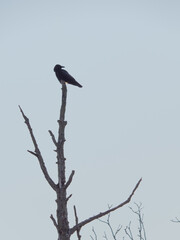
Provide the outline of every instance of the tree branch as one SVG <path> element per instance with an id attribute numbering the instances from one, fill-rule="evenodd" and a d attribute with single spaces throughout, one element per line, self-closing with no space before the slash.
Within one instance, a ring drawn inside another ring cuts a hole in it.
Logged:
<path id="1" fill-rule="evenodd" d="M 122 203 L 113 208 L 110 209 L 104 212 L 100 212 L 100 213 L 81 222 L 70 229 L 70 233 L 71 235 L 76 231 L 77 231 L 78 228 L 80 228 L 94 220 L 95 220 L 101 217 L 106 215 L 111 212 L 116 210 L 117 209 L 122 207 L 131 201 L 131 199 L 137 189 L 139 185 L 142 180 L 142 178 L 141 178 L 136 185 L 129 197 Z"/>
<path id="2" fill-rule="evenodd" d="M 38 157 L 38 155 L 32 151 L 28 150 L 27 149 L 28 152 L 37 157 Z"/>
<path id="3" fill-rule="evenodd" d="M 138 233 L 137 235 L 139 240 L 144 240 L 148 239 L 146 237 L 146 233 L 144 224 L 144 220 L 143 219 L 144 215 L 142 213 L 142 204 L 140 203 L 141 204 L 133 203 L 136 205 L 137 209 L 138 210 L 134 210 L 131 206 L 130 208 L 132 212 L 138 216 Z M 124 230 L 126 234 L 130 239 L 130 240 L 134 240 L 135 239 L 132 232 L 131 227 L 131 221 L 127 227 L 126 225 L 126 228 Z"/>
<path id="4" fill-rule="evenodd" d="M 94 237 L 90 235 L 90 236 L 92 240 L 97 240 L 97 234 L 96 234 L 94 227 L 92 227 L 92 231 L 94 235 Z M 95 237 L 95 238 L 94 237 Z"/>
<path id="5" fill-rule="evenodd" d="M 50 129 L 49 131 L 48 131 L 52 139 L 52 140 L 56 147 L 57 147 L 57 143 L 54 135 Z"/>
<path id="6" fill-rule="evenodd" d="M 53 223 L 57 230 L 58 232 L 58 225 L 55 219 L 51 213 L 51 216 L 50 217 Z"/>
<path id="7" fill-rule="evenodd" d="M 73 170 L 70 175 L 68 181 L 66 182 L 65 186 L 66 190 L 71 183 L 73 178 L 73 177 L 75 173 L 75 171 Z"/>
<path id="8" fill-rule="evenodd" d="M 107 220 L 106 221 L 99 219 L 100 222 L 107 224 L 110 230 L 112 236 L 114 240 L 118 240 L 117 239 L 116 237 L 119 232 L 122 228 L 122 227 L 123 226 L 119 225 L 115 232 L 113 229 L 110 221 L 110 212 L 107 217 Z M 108 208 L 111 209 L 110 205 Z"/>
<path id="9" fill-rule="evenodd" d="M 76 208 L 74 205 L 74 209 L 75 219 L 76 225 L 78 225 L 78 219 L 76 209 Z M 81 240 L 80 229 L 81 228 L 77 228 L 76 232 L 77 230 L 77 236 L 78 240 Z"/>
<path id="10" fill-rule="evenodd" d="M 174 221 L 173 218 L 171 221 L 175 223 L 180 223 L 180 221 L 178 217 L 176 217 Z"/>
<path id="11" fill-rule="evenodd" d="M 129 226 L 126 226 L 126 228 L 124 230 L 127 236 L 132 240 L 134 240 L 133 235 L 131 229 L 131 223 L 130 221 Z"/>
<path id="12" fill-rule="evenodd" d="M 30 151 L 27 152 L 29 152 L 37 157 L 37 158 L 39 162 L 40 166 L 45 178 L 51 187 L 56 191 L 57 189 L 56 185 L 49 175 L 46 168 L 43 158 L 39 149 L 38 145 L 34 136 L 33 131 L 30 124 L 29 120 L 24 113 L 20 106 L 19 107 L 20 111 L 25 121 L 25 125 L 26 124 L 30 134 L 33 144 L 35 148 L 35 151 L 34 152 Z"/>
<path id="13" fill-rule="evenodd" d="M 68 202 L 68 201 L 72 196 L 72 194 L 71 194 L 66 198 L 66 202 Z"/>
<path id="14" fill-rule="evenodd" d="M 139 225 L 138 229 L 139 233 L 138 236 L 140 240 L 144 240 L 148 239 L 146 237 L 146 233 L 144 224 L 143 217 L 144 217 L 142 213 L 142 206 L 141 202 L 140 204 L 135 203 L 136 207 L 137 207 L 137 211 L 135 210 L 131 207 L 130 208 L 132 212 L 138 215 L 138 219 Z"/>

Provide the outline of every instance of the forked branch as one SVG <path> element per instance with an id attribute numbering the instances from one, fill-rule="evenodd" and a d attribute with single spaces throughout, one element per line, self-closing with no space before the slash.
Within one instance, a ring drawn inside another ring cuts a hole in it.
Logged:
<path id="1" fill-rule="evenodd" d="M 49 175 L 46 167 L 42 156 L 40 151 L 36 140 L 34 136 L 33 131 L 28 118 L 27 117 L 24 113 L 21 107 L 19 106 L 20 111 L 25 121 L 25 125 L 26 124 L 30 134 L 35 150 L 34 152 L 28 150 L 28 152 L 32 154 L 37 157 L 37 158 L 39 162 L 40 166 L 45 178 L 51 187 L 56 191 L 57 189 L 56 185 Z"/>

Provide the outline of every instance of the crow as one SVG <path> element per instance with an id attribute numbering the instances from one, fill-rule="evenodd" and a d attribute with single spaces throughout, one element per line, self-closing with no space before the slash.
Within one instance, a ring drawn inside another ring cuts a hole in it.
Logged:
<path id="1" fill-rule="evenodd" d="M 67 71 L 61 68 L 63 68 L 65 67 L 58 64 L 56 66 L 55 64 L 54 71 L 55 73 L 57 78 L 60 82 L 60 84 L 62 80 L 63 81 L 70 84 L 80 87 L 82 87 Z"/>

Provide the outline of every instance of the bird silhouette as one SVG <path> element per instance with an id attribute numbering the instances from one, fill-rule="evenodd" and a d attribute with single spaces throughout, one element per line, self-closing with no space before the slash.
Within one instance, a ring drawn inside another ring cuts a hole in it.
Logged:
<path id="1" fill-rule="evenodd" d="M 58 64 L 56 66 L 55 64 L 54 71 L 55 73 L 57 78 L 60 82 L 60 84 L 62 80 L 63 81 L 70 84 L 80 87 L 81 87 L 83 86 L 79 84 L 67 71 L 63 69 L 65 67 L 63 66 L 62 66 Z"/>

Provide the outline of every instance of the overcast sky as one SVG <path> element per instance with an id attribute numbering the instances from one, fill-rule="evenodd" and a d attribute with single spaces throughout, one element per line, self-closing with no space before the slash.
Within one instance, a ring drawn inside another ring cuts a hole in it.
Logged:
<path id="1" fill-rule="evenodd" d="M 53 67 L 58 63 L 62 65 L 83 85 L 82 89 L 68 85 L 68 97 L 66 117 L 67 122 L 66 133 L 65 154 L 67 160 L 67 175 L 73 170 L 77 171 L 69 191 L 73 196 L 69 202 L 69 217 L 70 225 L 74 225 L 73 205 L 76 205 L 80 221 L 106 209 L 108 204 L 117 205 L 128 197 L 138 180 L 142 177 L 143 181 L 129 205 L 112 214 L 113 225 L 123 224 L 123 229 L 132 219 L 132 226 L 137 229 L 136 218 L 128 207 L 142 201 L 147 238 L 155 240 L 179 240 L 180 232 L 180 224 L 171 223 L 171 219 L 180 216 L 180 191 L 179 187 L 180 177 L 180 70 L 180 2 L 176 0 L 151 0 L 147 1 L 137 0 L 93 0 L 89 1 L 75 0 L 64 1 L 60 0 L 49 1 L 45 0 L 18 1 L 2 0 L 0 4 L 0 76 L 1 86 L 0 91 L 1 122 L 0 126 L 1 154 L 0 181 L 1 196 L 0 213 L 0 238 L 6 240 L 57 239 L 56 231 L 49 217 L 53 212 L 55 216 L 55 195 L 44 179 L 36 159 L 26 151 L 34 150 L 26 127 L 18 109 L 19 103 L 30 120 L 36 137 L 52 178 L 56 180 L 56 159 L 53 144 L 48 134 L 50 128 L 56 135 L 61 95 L 61 87 L 54 74 Z M 92 225 L 101 240 L 106 227 L 97 221 L 82 230 L 83 239 L 90 239 Z M 122 229 L 119 240 L 125 235 Z"/>

